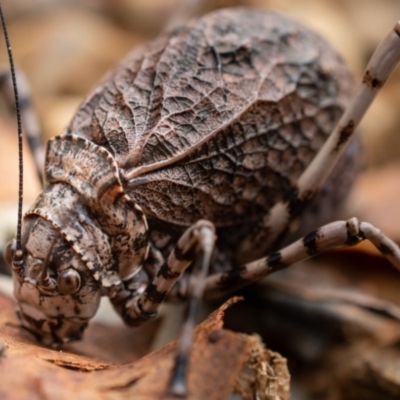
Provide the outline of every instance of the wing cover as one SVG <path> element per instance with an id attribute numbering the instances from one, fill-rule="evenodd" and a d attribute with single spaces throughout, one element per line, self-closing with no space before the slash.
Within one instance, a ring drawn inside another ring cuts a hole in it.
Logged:
<path id="1" fill-rule="evenodd" d="M 126 183 L 128 193 L 148 214 L 162 220 L 186 226 L 201 218 L 208 218 L 220 227 L 256 221 L 287 193 L 328 136 L 344 109 L 352 89 L 350 74 L 340 58 L 325 41 L 296 22 L 274 13 L 241 8 L 213 12 L 181 29 L 160 37 L 145 47 L 133 52 L 111 72 L 83 104 L 68 128 L 68 132 L 85 137 L 107 148 L 115 157 L 119 166 L 130 179 Z"/>

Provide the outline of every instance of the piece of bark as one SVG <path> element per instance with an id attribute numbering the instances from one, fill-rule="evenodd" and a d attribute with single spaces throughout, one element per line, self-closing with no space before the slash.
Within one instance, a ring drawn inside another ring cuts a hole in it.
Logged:
<path id="1" fill-rule="evenodd" d="M 15 302 L 4 296 L 0 296 L 0 342 L 2 349 L 0 361 L 0 374 L 2 378 L 0 386 L 0 399 L 7 399 L 100 399 L 144 398 L 149 399 L 169 398 L 167 390 L 176 351 L 175 341 L 135 362 L 122 365 L 115 365 L 100 358 L 49 349 L 39 346 L 31 335 L 20 328 L 14 312 Z M 268 393 L 280 393 L 280 397 L 273 398 L 283 400 L 288 399 L 288 373 L 285 359 L 276 363 L 277 357 L 265 352 L 259 340 L 254 337 L 236 333 L 223 329 L 223 316 L 226 309 L 239 299 L 234 297 L 223 305 L 196 328 L 194 344 L 190 360 L 188 375 L 189 399 L 225 399 L 232 391 L 243 372 L 243 367 L 247 365 L 256 370 L 251 379 L 252 384 L 247 387 L 246 392 L 250 397 L 254 393 L 261 393 L 260 399 L 269 400 Z M 108 330 L 109 342 L 103 347 L 106 353 L 119 344 L 113 342 L 113 332 Z M 132 330 L 132 344 L 137 336 L 137 330 Z M 138 342 L 138 355 L 143 346 L 143 340 Z M 269 374 L 269 379 L 265 379 L 265 371 Z M 91 340 L 87 334 L 84 340 Z M 116 335 L 115 342 L 120 339 Z"/>

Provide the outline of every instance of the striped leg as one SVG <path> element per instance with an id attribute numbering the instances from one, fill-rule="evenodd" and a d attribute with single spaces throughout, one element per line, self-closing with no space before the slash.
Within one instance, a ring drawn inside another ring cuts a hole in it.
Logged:
<path id="1" fill-rule="evenodd" d="M 276 204 L 269 212 L 260 223 L 258 228 L 253 235 L 249 235 L 241 245 L 243 251 L 248 248 L 252 248 L 251 244 L 255 242 L 264 244 L 266 248 L 270 248 L 277 244 L 284 234 L 291 229 L 291 224 L 295 223 L 296 219 L 315 194 L 320 189 L 340 157 L 364 115 L 377 94 L 388 78 L 400 60 L 400 22 L 398 22 L 393 29 L 384 39 L 375 51 L 367 67 L 362 82 L 358 88 L 348 108 L 340 120 L 337 126 L 313 160 L 298 179 L 297 188 L 287 196 L 285 200 Z"/>
<path id="2" fill-rule="evenodd" d="M 185 322 L 182 328 L 179 345 L 170 386 L 170 393 L 179 396 L 184 396 L 187 394 L 186 377 L 187 366 L 193 339 L 193 333 L 195 325 L 197 313 L 204 292 L 206 279 L 209 271 L 209 267 L 216 238 L 213 225 L 211 231 L 210 226 L 203 226 L 199 232 L 199 244 L 195 261 L 194 270 L 190 277 L 190 281 L 188 289 L 189 295 L 189 307 Z"/>
<path id="3" fill-rule="evenodd" d="M 301 239 L 284 248 L 280 251 L 260 259 L 247 264 L 237 269 L 224 273 L 211 275 L 206 280 L 206 287 L 204 293 L 204 298 L 211 298 L 216 297 L 263 278 L 269 274 L 328 250 L 342 246 L 352 246 L 364 240 L 370 240 L 381 253 L 400 271 L 400 249 L 397 244 L 381 233 L 381 231 L 370 224 L 366 222 L 359 222 L 355 217 L 347 221 L 339 221 L 328 224 L 312 232 Z"/>
<path id="4" fill-rule="evenodd" d="M 110 299 L 117 310 L 122 316 L 128 325 L 138 325 L 156 316 L 159 307 L 166 297 L 175 283 L 189 266 L 194 262 L 194 269 L 191 275 L 188 292 L 190 298 L 188 313 L 183 327 L 174 369 L 170 387 L 171 394 L 182 396 L 186 395 L 186 376 L 187 364 L 192 342 L 193 333 L 198 307 L 203 295 L 207 275 L 208 275 L 211 256 L 214 248 L 216 238 L 214 225 L 210 222 L 205 220 L 200 220 L 186 230 L 171 253 L 167 260 L 161 267 L 146 288 L 141 294 L 130 296 L 125 290 Z"/>
<path id="5" fill-rule="evenodd" d="M 22 126 L 25 132 L 31 152 L 33 156 L 37 174 L 41 183 L 43 183 L 43 171 L 45 152 L 43 143 L 41 138 L 40 125 L 35 111 L 32 105 L 30 91 L 28 81 L 22 72 L 17 70 L 16 73 L 18 87 Z M 10 108 L 14 108 L 14 94 L 12 84 L 10 69 L 0 69 L 0 91 L 3 95 Z"/>

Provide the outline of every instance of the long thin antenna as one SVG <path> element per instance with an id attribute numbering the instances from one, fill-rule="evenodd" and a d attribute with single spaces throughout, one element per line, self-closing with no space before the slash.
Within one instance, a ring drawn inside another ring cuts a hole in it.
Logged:
<path id="1" fill-rule="evenodd" d="M 1 5 L 0 2 L 0 16 L 4 34 L 8 55 L 11 73 L 15 102 L 15 107 L 17 119 L 18 133 L 19 161 L 19 179 L 18 202 L 18 217 L 16 241 L 16 250 L 14 256 L 13 264 L 17 266 L 22 263 L 22 257 L 21 234 L 22 214 L 23 192 L 23 143 L 21 119 L 19 100 L 14 63 L 7 29 Z"/>

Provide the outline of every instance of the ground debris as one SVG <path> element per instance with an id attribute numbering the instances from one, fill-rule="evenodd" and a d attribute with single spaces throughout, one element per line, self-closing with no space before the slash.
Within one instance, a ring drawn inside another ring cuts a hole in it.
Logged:
<path id="1" fill-rule="evenodd" d="M 167 389 L 176 351 L 176 342 L 172 342 L 140 359 L 124 364 L 125 357 L 121 356 L 122 365 L 115 359 L 113 363 L 102 359 L 100 350 L 92 346 L 87 354 L 79 347 L 80 354 L 75 354 L 72 346 L 62 351 L 58 351 L 42 347 L 36 343 L 32 336 L 20 328 L 14 312 L 15 303 L 10 298 L 0 295 L 0 341 L 7 347 L 0 360 L 0 372 L 2 379 L 0 386 L 0 399 L 75 399 L 79 400 L 140 398 L 151 399 L 169 398 Z M 281 395 L 283 385 L 287 393 L 289 383 L 285 360 L 275 353 L 265 350 L 259 338 L 238 333 L 223 329 L 223 318 L 225 310 L 240 298 L 234 298 L 225 303 L 196 328 L 194 347 L 192 353 L 188 375 L 189 399 L 225 399 L 233 391 L 235 384 L 243 373 L 244 366 L 255 371 L 252 385 L 242 389 L 244 399 L 282 400 L 288 398 Z M 112 341 L 102 341 L 104 347 L 112 347 Z M 112 348 L 103 348 L 107 360 Z M 132 342 L 135 344 L 136 330 L 132 328 Z M 112 335 L 112 328 L 105 329 L 105 335 Z M 138 347 L 143 347 L 145 342 L 137 340 Z M 138 348 L 135 354 L 140 354 L 144 349 Z M 90 336 L 86 335 L 84 340 L 90 342 Z"/>
<path id="2" fill-rule="evenodd" d="M 277 353 L 267 349 L 263 345 L 261 339 L 257 334 L 252 336 L 253 343 L 249 355 L 249 357 L 241 374 L 237 379 L 235 387 L 236 392 L 242 396 L 243 400 L 288 400 L 290 397 L 290 376 L 287 365 L 287 360 Z"/>

